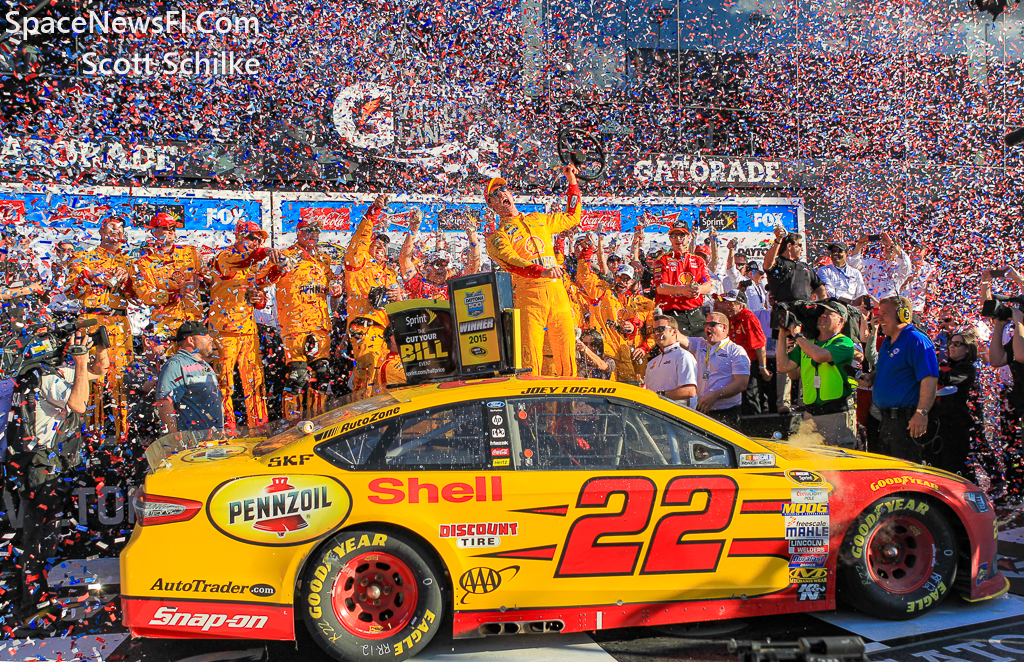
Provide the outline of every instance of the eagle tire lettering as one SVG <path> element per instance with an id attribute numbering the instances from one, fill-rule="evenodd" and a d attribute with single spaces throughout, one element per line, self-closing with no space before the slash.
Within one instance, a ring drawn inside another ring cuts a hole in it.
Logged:
<path id="1" fill-rule="evenodd" d="M 418 543 L 399 534 L 356 529 L 339 532 L 327 541 L 303 571 L 299 602 L 303 619 L 313 639 L 335 659 L 360 659 L 371 650 L 391 660 L 405 660 L 422 650 L 438 631 L 449 601 L 447 585 L 439 580 L 442 575 L 432 555 Z M 393 589 L 386 579 L 380 583 L 388 590 L 378 592 L 383 606 L 347 604 L 354 599 L 363 601 L 366 596 L 351 590 L 354 578 L 371 576 L 379 572 L 378 577 L 404 577 L 408 584 L 392 581 Z M 361 615 L 378 614 L 379 620 L 357 622 L 353 615 L 358 611 Z M 395 623 L 394 632 L 385 629 L 388 622 Z M 404 596 L 416 596 L 406 604 Z M 397 598 L 400 593 L 403 597 L 400 605 Z"/>
<path id="2" fill-rule="evenodd" d="M 956 578 L 959 541 L 945 514 L 927 496 L 917 493 L 902 493 L 881 498 L 863 510 L 848 528 L 837 559 L 837 572 L 844 600 L 861 611 L 892 620 L 903 620 L 916 617 L 934 608 L 945 598 Z"/>

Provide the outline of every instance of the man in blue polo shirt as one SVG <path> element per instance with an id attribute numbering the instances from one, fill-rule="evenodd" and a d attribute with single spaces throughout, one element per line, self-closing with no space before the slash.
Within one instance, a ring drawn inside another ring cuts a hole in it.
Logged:
<path id="1" fill-rule="evenodd" d="M 156 402 L 158 413 L 168 433 L 189 431 L 203 433 L 222 430 L 224 426 L 224 416 L 217 376 L 207 361 L 213 355 L 214 343 L 205 324 L 197 321 L 186 321 L 179 328 L 174 338 L 180 348 L 162 366 L 157 382 Z"/>
<path id="2" fill-rule="evenodd" d="M 921 463 L 923 458 L 922 447 L 928 428 L 930 410 L 935 399 L 938 376 L 938 367 L 934 345 L 927 336 L 910 324 L 912 304 L 906 297 L 890 297 L 880 301 L 881 328 L 886 337 L 878 353 L 877 370 L 861 380 L 863 386 L 873 386 L 873 402 L 881 410 L 880 447 L 877 452 L 906 460 Z"/>

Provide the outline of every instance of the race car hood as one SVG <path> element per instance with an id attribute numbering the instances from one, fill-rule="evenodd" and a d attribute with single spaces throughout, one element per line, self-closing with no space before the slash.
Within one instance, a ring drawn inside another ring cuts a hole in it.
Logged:
<path id="1" fill-rule="evenodd" d="M 242 471 L 241 467 L 251 463 L 258 463 L 253 453 L 254 447 L 264 439 L 260 438 L 244 438 L 202 443 L 198 446 L 172 454 L 163 460 L 151 475 L 158 475 L 162 478 L 167 475 L 172 475 L 186 470 L 190 472 L 201 472 L 217 464 L 217 472 L 230 465 L 238 465 Z"/>

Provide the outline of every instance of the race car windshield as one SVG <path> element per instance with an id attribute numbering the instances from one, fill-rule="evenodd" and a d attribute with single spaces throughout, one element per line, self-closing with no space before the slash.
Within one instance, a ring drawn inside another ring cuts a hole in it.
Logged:
<path id="1" fill-rule="evenodd" d="M 398 400 L 386 393 L 344 405 L 312 419 L 313 427 L 312 434 L 353 418 L 398 404 Z M 259 458 L 282 449 L 298 441 L 308 435 L 298 427 L 293 427 L 258 444 L 253 449 L 254 458 Z"/>

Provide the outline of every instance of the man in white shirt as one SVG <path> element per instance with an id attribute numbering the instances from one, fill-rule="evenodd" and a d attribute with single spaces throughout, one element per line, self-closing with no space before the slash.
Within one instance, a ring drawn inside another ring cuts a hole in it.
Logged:
<path id="1" fill-rule="evenodd" d="M 900 288 L 913 271 L 908 257 L 901 247 L 895 244 L 887 232 L 880 235 L 863 235 L 858 240 L 849 256 L 849 264 L 861 271 L 869 294 L 878 300 L 901 295 Z M 881 257 L 863 257 L 863 251 L 876 237 L 880 237 L 882 248 Z"/>
<path id="2" fill-rule="evenodd" d="M 679 336 L 680 344 L 695 356 L 697 363 L 697 410 L 727 425 L 738 427 L 740 421 L 742 394 L 747 388 L 750 376 L 750 361 L 743 348 L 729 340 L 729 319 L 724 313 L 710 313 L 705 322 L 705 337 L 695 337 Z"/>
<path id="3" fill-rule="evenodd" d="M 658 315 L 653 318 L 652 334 L 662 353 L 647 363 L 645 382 L 646 388 L 688 407 L 692 407 L 693 400 L 697 393 L 697 368 L 695 358 L 683 349 L 679 341 L 678 323 L 673 317 Z"/>
<path id="4" fill-rule="evenodd" d="M 914 313 L 918 316 L 924 316 L 930 286 L 936 275 L 936 265 L 926 260 L 931 248 L 925 245 L 918 245 L 912 249 L 910 257 L 912 271 L 910 275 L 902 285 L 901 291 L 904 296 L 911 300 Z"/>
<path id="5" fill-rule="evenodd" d="M 859 297 L 867 293 L 864 278 L 860 271 L 847 263 L 848 255 L 848 247 L 845 243 L 833 242 L 826 245 L 832 263 L 818 268 L 817 273 L 825 285 L 828 295 L 848 304 Z"/>

